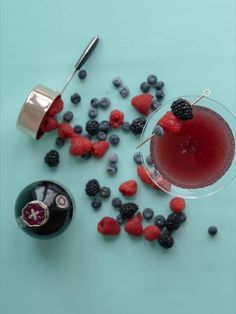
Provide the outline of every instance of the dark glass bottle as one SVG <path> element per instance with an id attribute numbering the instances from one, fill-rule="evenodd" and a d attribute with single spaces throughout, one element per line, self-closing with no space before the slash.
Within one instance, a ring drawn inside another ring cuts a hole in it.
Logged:
<path id="1" fill-rule="evenodd" d="M 35 237 L 45 239 L 54 237 L 62 233 L 67 228 L 71 221 L 75 207 L 75 203 L 73 198 L 69 191 L 64 187 L 55 182 L 49 181 L 38 181 L 29 185 L 22 190 L 18 196 L 15 205 L 15 214 L 17 222 L 20 228 L 29 235 Z"/>

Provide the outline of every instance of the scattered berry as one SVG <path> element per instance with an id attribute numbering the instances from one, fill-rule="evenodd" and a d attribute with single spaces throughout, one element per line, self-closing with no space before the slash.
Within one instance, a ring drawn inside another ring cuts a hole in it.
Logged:
<path id="1" fill-rule="evenodd" d="M 99 125 L 99 130 L 104 132 L 108 132 L 110 129 L 111 128 L 110 123 L 108 120 L 104 120 L 100 122 Z"/>
<path id="2" fill-rule="evenodd" d="M 209 235 L 213 236 L 216 235 L 218 230 L 217 231 L 217 227 L 213 226 L 210 226 L 208 229 L 208 231 Z"/>
<path id="3" fill-rule="evenodd" d="M 92 108 L 88 110 L 88 115 L 90 119 L 93 119 L 97 117 L 98 113 L 97 109 L 93 108 Z"/>
<path id="4" fill-rule="evenodd" d="M 178 119 L 183 120 L 190 120 L 193 118 L 192 107 L 190 103 L 187 100 L 180 98 L 178 99 L 172 103 L 171 108 L 173 113 Z"/>
<path id="5" fill-rule="evenodd" d="M 71 122 L 73 118 L 73 113 L 70 111 L 68 111 L 64 113 L 63 116 L 63 120 L 66 122 Z"/>
<path id="6" fill-rule="evenodd" d="M 176 116 L 170 111 L 169 111 L 160 119 L 159 124 L 164 130 L 164 131 L 172 133 L 179 133 L 181 129 L 182 124 L 180 120 L 178 120 Z"/>
<path id="7" fill-rule="evenodd" d="M 64 105 L 62 100 L 61 97 L 57 97 L 53 102 L 48 110 L 46 114 L 49 116 L 53 117 L 57 114 L 63 110 Z"/>
<path id="8" fill-rule="evenodd" d="M 105 132 L 101 131 L 99 131 L 96 136 L 98 137 L 96 138 L 100 141 L 103 141 L 107 139 L 107 134 Z"/>
<path id="9" fill-rule="evenodd" d="M 163 229 L 166 225 L 166 220 L 164 216 L 162 215 L 157 215 L 154 219 L 154 224 L 161 229 Z"/>
<path id="10" fill-rule="evenodd" d="M 120 226 L 117 221 L 113 218 L 108 217 L 104 217 L 98 224 L 97 228 L 99 233 L 103 234 L 104 235 L 118 235 L 120 232 Z"/>
<path id="11" fill-rule="evenodd" d="M 85 191 L 88 196 L 94 196 L 100 191 L 100 187 L 99 183 L 96 179 L 92 179 L 87 182 L 85 187 Z"/>
<path id="12" fill-rule="evenodd" d="M 125 196 L 132 196 L 136 194 L 137 190 L 137 182 L 134 180 L 129 180 L 127 181 L 122 183 L 119 187 L 119 189 L 120 193 L 121 193 Z"/>
<path id="13" fill-rule="evenodd" d="M 84 136 L 78 135 L 71 137 L 71 141 L 69 151 L 71 155 L 76 156 L 80 156 L 84 155 L 88 153 L 90 153 L 92 145 L 91 141 L 86 137 Z"/>
<path id="14" fill-rule="evenodd" d="M 149 220 L 153 218 L 154 213 L 152 209 L 150 208 L 145 208 L 142 213 L 143 217 L 147 220 Z"/>
<path id="15" fill-rule="evenodd" d="M 187 219 L 187 217 L 185 213 L 183 212 L 181 212 L 177 214 L 179 218 L 181 223 L 185 222 Z"/>
<path id="16" fill-rule="evenodd" d="M 131 130 L 135 135 L 140 134 L 141 134 L 144 126 L 146 122 L 147 121 L 143 118 L 139 117 L 139 118 L 134 119 L 131 124 L 130 128 Z"/>
<path id="17" fill-rule="evenodd" d="M 91 135 L 94 135 L 98 133 L 99 129 L 99 125 L 98 121 L 94 120 L 90 120 L 86 122 L 86 127 L 85 127 L 87 132 Z"/>
<path id="18" fill-rule="evenodd" d="M 98 108 L 99 106 L 99 99 L 97 98 L 92 98 L 90 102 L 91 106 L 94 108 Z"/>
<path id="19" fill-rule="evenodd" d="M 124 116 L 124 115 L 121 111 L 117 110 L 113 110 L 110 114 L 110 124 L 112 128 L 117 128 L 123 124 Z"/>
<path id="20" fill-rule="evenodd" d="M 84 70 L 80 70 L 78 73 L 79 80 L 80 79 L 82 80 L 86 78 L 87 74 L 88 73 Z"/>
<path id="21" fill-rule="evenodd" d="M 92 135 L 88 134 L 90 133 L 86 133 L 82 135 L 90 140 L 92 140 Z"/>
<path id="22" fill-rule="evenodd" d="M 78 93 L 74 93 L 71 97 L 72 98 L 70 98 L 72 103 L 76 105 L 77 104 L 81 101 L 81 97 Z"/>
<path id="23" fill-rule="evenodd" d="M 108 162 L 111 164 L 116 164 L 118 161 L 118 155 L 114 153 L 113 153 L 111 154 L 110 154 L 108 158 Z"/>
<path id="24" fill-rule="evenodd" d="M 126 224 L 124 230 L 129 234 L 133 236 L 142 236 L 143 232 L 142 221 L 142 216 L 139 212 L 137 215 L 129 219 L 129 220 Z"/>
<path id="25" fill-rule="evenodd" d="M 118 170 L 117 166 L 115 164 L 111 164 L 107 166 L 106 169 L 107 173 L 112 176 L 116 174 Z"/>
<path id="26" fill-rule="evenodd" d="M 110 188 L 105 186 L 101 188 L 100 189 L 99 193 L 101 197 L 106 198 L 108 198 L 110 196 L 111 192 Z"/>
<path id="27" fill-rule="evenodd" d="M 146 161 L 148 163 L 146 164 L 153 165 L 153 163 L 150 155 L 146 157 Z"/>
<path id="28" fill-rule="evenodd" d="M 162 81 L 157 81 L 157 82 L 155 86 L 156 89 L 159 90 L 163 89 L 164 87 L 164 82 Z"/>
<path id="29" fill-rule="evenodd" d="M 112 206 L 115 208 L 120 208 L 122 204 L 122 202 L 120 198 L 118 197 L 114 198 L 113 197 L 111 204 L 112 202 Z"/>
<path id="30" fill-rule="evenodd" d="M 147 184 L 151 185 L 153 184 L 152 180 L 148 174 L 148 173 L 144 166 L 143 165 L 140 165 L 137 167 L 137 171 L 138 175 L 143 182 Z"/>
<path id="31" fill-rule="evenodd" d="M 148 92 L 149 92 L 150 88 L 150 84 L 146 82 L 142 82 L 140 85 L 140 90 L 145 93 Z"/>
<path id="32" fill-rule="evenodd" d="M 145 240 L 149 241 L 153 241 L 156 240 L 159 236 L 161 232 L 159 228 L 155 225 L 151 225 L 146 227 L 145 227 L 143 231 Z"/>
<path id="33" fill-rule="evenodd" d="M 176 198 L 171 199 L 169 206 L 170 204 L 170 209 L 175 213 L 179 213 L 183 211 L 185 207 L 185 200 L 183 198 L 179 197 L 174 197 Z"/>
<path id="34" fill-rule="evenodd" d="M 156 125 L 153 129 L 153 133 L 157 136 L 163 136 L 164 135 L 164 131 L 162 127 L 158 125 Z"/>
<path id="35" fill-rule="evenodd" d="M 132 217 L 135 213 L 136 212 L 137 212 L 139 208 L 138 205 L 132 202 L 128 202 L 130 203 L 124 203 L 120 206 L 119 210 L 121 215 L 123 219 L 127 219 Z"/>
<path id="36" fill-rule="evenodd" d="M 59 137 L 65 140 L 65 139 L 70 138 L 74 136 L 74 132 L 73 129 L 70 124 L 63 122 L 65 123 L 61 123 L 58 128 L 58 133 Z"/>
<path id="37" fill-rule="evenodd" d="M 83 130 L 83 129 L 81 125 L 75 125 L 74 128 L 74 132 L 77 134 L 81 134 Z"/>
<path id="38" fill-rule="evenodd" d="M 65 140 L 59 137 L 58 136 L 55 143 L 57 147 L 62 147 L 64 145 L 65 141 Z"/>
<path id="39" fill-rule="evenodd" d="M 136 110 L 142 114 L 147 115 L 149 114 L 152 103 L 153 96 L 150 94 L 146 93 L 146 94 L 139 95 L 134 97 L 131 99 L 131 103 L 136 109 Z"/>
<path id="40" fill-rule="evenodd" d="M 99 106 L 104 109 L 107 109 L 111 104 L 111 100 L 109 98 L 105 97 L 101 98 L 99 102 Z"/>
<path id="41" fill-rule="evenodd" d="M 142 164 L 141 153 L 140 152 L 136 152 L 133 156 L 133 158 L 136 163 L 136 164 L 141 165 Z"/>
<path id="42" fill-rule="evenodd" d="M 167 225 L 168 230 L 172 231 L 178 229 L 180 226 L 180 220 L 179 216 L 174 213 L 170 213 L 172 214 L 168 215 L 166 222 L 166 227 Z"/>
<path id="43" fill-rule="evenodd" d="M 165 93 L 161 90 L 157 90 L 155 94 L 156 98 L 159 99 L 163 99 L 165 97 Z"/>
<path id="44" fill-rule="evenodd" d="M 125 86 L 124 86 L 119 89 L 120 95 L 124 98 L 126 98 L 129 94 L 129 88 Z"/>
<path id="45" fill-rule="evenodd" d="M 155 85 L 157 82 L 157 76 L 152 74 L 147 77 L 147 82 L 151 85 Z"/>
<path id="46" fill-rule="evenodd" d="M 58 128 L 59 126 L 59 124 L 56 118 L 52 117 L 51 117 L 46 114 L 43 119 L 40 126 L 40 130 L 44 133 L 45 132 L 49 132 Z"/>
<path id="47" fill-rule="evenodd" d="M 45 155 L 44 160 L 45 164 L 46 163 L 48 167 L 54 167 L 58 166 L 59 162 L 60 162 L 60 158 L 59 153 L 55 150 L 51 150 Z"/>
<path id="48" fill-rule="evenodd" d="M 111 134 L 108 139 L 109 143 L 114 146 L 117 146 L 118 145 L 120 141 L 120 137 L 116 134 Z"/>
<path id="49" fill-rule="evenodd" d="M 170 191 L 171 189 L 171 183 L 170 183 L 160 175 L 156 175 L 158 176 L 155 176 L 155 184 L 153 181 L 153 183 L 157 188 L 159 187 L 165 191 Z"/>
<path id="50" fill-rule="evenodd" d="M 123 122 L 122 129 L 125 131 L 129 131 L 130 129 L 130 123 L 128 122 Z"/>
<path id="51" fill-rule="evenodd" d="M 100 199 L 96 198 L 91 201 L 91 206 L 95 209 L 99 209 L 101 207 L 102 203 Z"/>
<path id="52" fill-rule="evenodd" d="M 106 141 L 100 141 L 92 143 L 92 147 L 91 150 L 92 155 L 96 158 L 102 158 L 106 152 L 109 147 L 109 143 Z"/>
<path id="53" fill-rule="evenodd" d="M 124 220 L 120 214 L 118 215 L 117 215 L 116 220 L 120 226 L 121 225 L 124 223 Z"/>
<path id="54" fill-rule="evenodd" d="M 113 85 L 118 88 L 119 87 L 122 85 L 122 79 L 119 77 L 115 77 L 112 81 Z"/>
<path id="55" fill-rule="evenodd" d="M 161 246 L 166 249 L 167 249 L 171 248 L 174 244 L 174 240 L 172 236 L 169 232 L 164 232 L 160 234 L 157 240 L 160 246 Z"/>
<path id="56" fill-rule="evenodd" d="M 87 160 L 90 158 L 91 158 L 92 155 L 91 152 L 89 152 L 80 156 L 82 157 L 80 158 Z"/>
<path id="57" fill-rule="evenodd" d="M 158 109 L 161 105 L 161 102 L 157 99 L 155 97 L 152 101 L 151 108 L 154 110 Z"/>

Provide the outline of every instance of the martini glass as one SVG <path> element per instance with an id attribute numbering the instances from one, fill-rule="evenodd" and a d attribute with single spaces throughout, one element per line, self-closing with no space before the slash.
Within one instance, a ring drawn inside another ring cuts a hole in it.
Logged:
<path id="1" fill-rule="evenodd" d="M 235 141 L 236 135 L 236 120 L 232 113 L 224 106 L 218 102 L 205 96 L 181 96 L 181 98 L 188 100 L 193 106 L 193 119 L 181 122 L 182 124 L 180 132 L 176 134 L 165 132 L 163 136 L 159 136 L 153 135 L 153 128 L 157 125 L 159 121 L 171 108 L 172 102 L 180 97 L 170 100 L 165 103 L 155 111 L 148 119 L 144 127 L 141 137 L 140 151 L 144 168 L 151 179 L 159 188 L 172 195 L 187 198 L 198 198 L 211 195 L 219 191 L 229 184 L 234 179 L 236 172 Z M 148 156 L 151 156 L 152 164 L 146 160 Z"/>

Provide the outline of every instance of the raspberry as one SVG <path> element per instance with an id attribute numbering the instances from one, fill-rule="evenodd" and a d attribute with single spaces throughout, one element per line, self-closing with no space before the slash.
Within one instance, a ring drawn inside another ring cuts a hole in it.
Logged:
<path id="1" fill-rule="evenodd" d="M 92 144 L 90 140 L 86 137 L 80 135 L 76 135 L 71 138 L 71 144 L 69 150 L 70 154 L 76 156 L 81 156 L 86 154 L 90 152 L 91 150 Z"/>
<path id="2" fill-rule="evenodd" d="M 97 141 L 99 142 L 94 142 L 92 145 L 91 151 L 92 155 L 96 158 L 102 158 L 106 152 L 109 147 L 109 143 L 106 141 Z"/>
<path id="3" fill-rule="evenodd" d="M 119 191 L 125 196 L 132 196 L 136 194 L 137 190 L 137 182 L 134 180 L 130 180 L 128 181 L 127 181 L 123 183 L 119 186 Z"/>
<path id="4" fill-rule="evenodd" d="M 108 217 L 105 217 L 98 223 L 97 228 L 98 232 L 104 235 L 118 235 L 120 232 L 120 226 L 116 220 L 112 218 Z"/>
<path id="5" fill-rule="evenodd" d="M 44 160 L 44 162 L 50 167 L 54 167 L 58 166 L 59 162 L 60 162 L 60 158 L 59 153 L 55 150 L 51 150 L 45 155 Z"/>
<path id="6" fill-rule="evenodd" d="M 142 221 L 142 216 L 139 212 L 137 215 L 131 218 L 130 219 L 126 224 L 124 230 L 129 234 L 135 236 L 142 236 L 143 232 Z"/>
<path id="7" fill-rule="evenodd" d="M 53 117 L 64 109 L 63 108 L 64 105 L 62 100 L 61 97 L 57 97 L 51 105 L 47 112 L 47 115 Z"/>
<path id="8" fill-rule="evenodd" d="M 130 129 L 135 135 L 140 134 L 141 134 L 144 126 L 146 122 L 146 120 L 144 118 L 140 117 L 135 119 L 131 122 Z"/>
<path id="9" fill-rule="evenodd" d="M 143 165 L 139 165 L 137 168 L 137 171 L 138 175 L 142 181 L 146 184 L 151 185 L 153 188 L 158 190 L 159 188 L 152 180 L 149 176 Z"/>
<path id="10" fill-rule="evenodd" d="M 147 241 L 152 241 L 156 240 L 159 236 L 161 232 L 159 228 L 157 226 L 153 225 L 148 225 L 150 226 L 145 227 L 143 231 L 144 231 L 144 236 Z"/>
<path id="11" fill-rule="evenodd" d="M 177 214 L 173 213 L 171 214 L 167 217 L 166 224 L 167 228 L 171 231 L 175 230 L 179 228 L 181 223 L 180 218 Z"/>
<path id="12" fill-rule="evenodd" d="M 74 132 L 73 129 L 70 124 L 69 124 L 65 122 L 59 125 L 58 130 L 59 137 L 65 140 L 65 139 L 70 138 L 74 136 Z"/>
<path id="13" fill-rule="evenodd" d="M 153 96 L 147 93 L 145 94 L 139 95 L 132 98 L 131 103 L 136 109 L 136 110 L 142 114 L 147 115 L 149 114 L 152 103 Z"/>
<path id="14" fill-rule="evenodd" d="M 193 118 L 192 107 L 192 106 L 187 100 L 180 98 L 178 99 L 172 103 L 171 108 L 173 113 L 178 119 L 183 120 L 190 120 Z"/>
<path id="15" fill-rule="evenodd" d="M 87 132 L 91 135 L 94 135 L 98 133 L 99 129 L 99 122 L 95 120 L 90 120 L 86 122 L 86 127 L 85 127 Z"/>
<path id="16" fill-rule="evenodd" d="M 53 130 L 58 128 L 59 124 L 57 120 L 53 117 L 51 117 L 46 114 L 42 122 L 41 121 L 40 130 L 43 132 L 49 132 Z"/>
<path id="17" fill-rule="evenodd" d="M 132 202 L 128 203 L 125 203 L 120 206 L 119 210 L 121 215 L 123 219 L 131 218 L 135 213 L 136 212 L 137 212 L 139 208 L 138 205 Z"/>
<path id="18" fill-rule="evenodd" d="M 170 204 L 170 209 L 175 213 L 179 213 L 183 211 L 185 207 L 185 200 L 183 198 L 179 197 L 174 197 L 176 198 L 171 199 L 169 206 Z"/>
<path id="19" fill-rule="evenodd" d="M 110 124 L 112 128 L 117 128 L 123 124 L 124 119 L 124 115 L 121 111 L 117 110 L 113 110 L 110 114 Z"/>
<path id="20" fill-rule="evenodd" d="M 180 120 L 178 120 L 176 116 L 170 111 L 169 111 L 160 119 L 159 124 L 164 130 L 165 131 L 171 133 L 179 133 L 181 129 L 182 124 Z"/>
<path id="21" fill-rule="evenodd" d="M 100 187 L 99 182 L 95 179 L 91 179 L 93 180 L 89 180 L 86 184 L 85 189 L 86 194 L 90 196 L 94 196 L 100 191 Z"/>

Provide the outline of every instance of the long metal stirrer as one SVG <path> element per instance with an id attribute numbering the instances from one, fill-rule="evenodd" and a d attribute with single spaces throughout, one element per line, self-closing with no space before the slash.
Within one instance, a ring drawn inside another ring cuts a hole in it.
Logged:
<path id="1" fill-rule="evenodd" d="M 194 101 L 191 105 L 193 105 L 200 101 L 202 98 L 207 97 L 210 95 L 211 91 L 208 89 L 204 89 L 202 95 Z M 155 134 L 154 132 L 151 136 L 146 139 L 135 148 L 137 149 L 143 145 L 150 140 L 151 140 L 152 137 L 156 135 Z"/>

